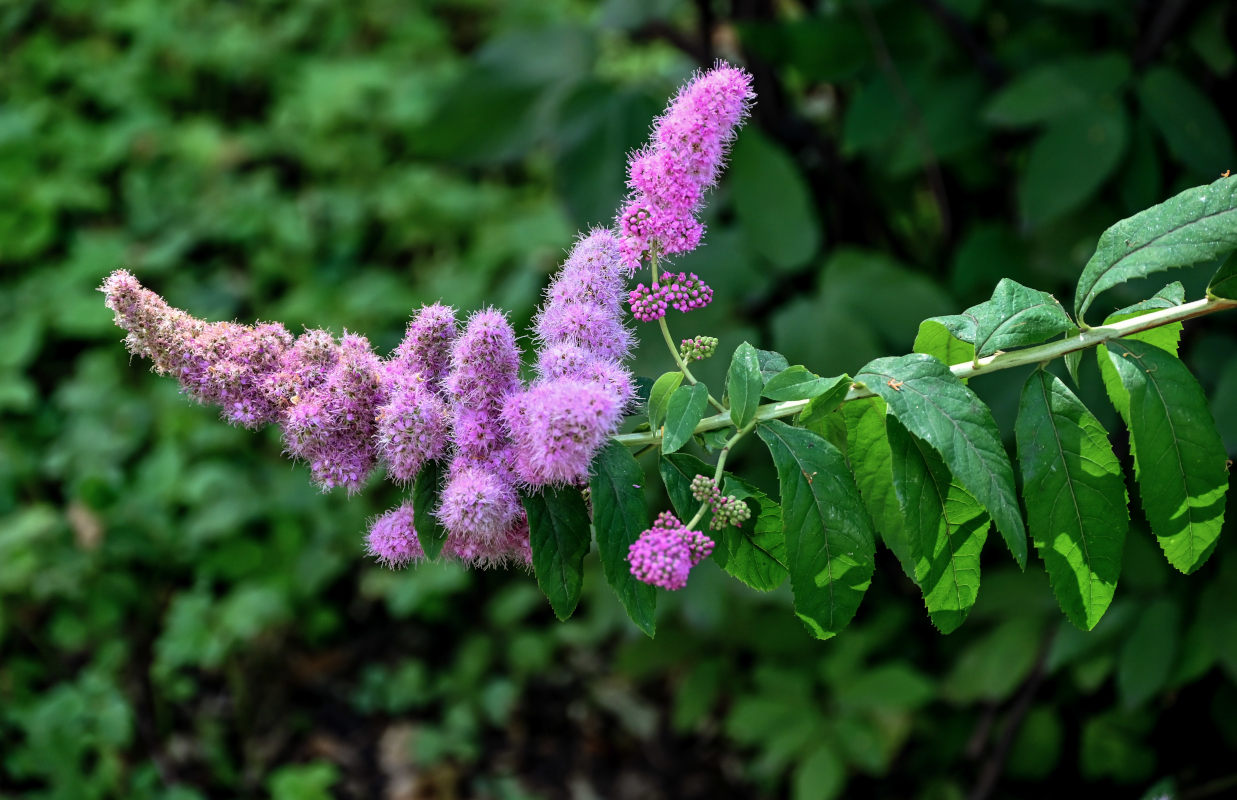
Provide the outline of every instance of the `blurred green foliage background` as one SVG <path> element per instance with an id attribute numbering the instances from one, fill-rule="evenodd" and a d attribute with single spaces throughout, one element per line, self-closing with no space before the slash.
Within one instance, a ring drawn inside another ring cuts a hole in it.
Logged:
<path id="1" fill-rule="evenodd" d="M 658 639 L 642 639 L 593 570 L 577 618 L 558 625 L 527 574 L 466 573 L 447 564 L 387 573 L 361 557 L 366 519 L 397 502 L 398 491 L 375 481 L 360 498 L 320 494 L 281 456 L 277 434 L 233 430 L 127 356 L 95 286 L 122 265 L 176 305 L 212 319 L 264 319 L 364 332 L 383 350 L 396 344 L 412 308 L 441 299 L 465 310 L 500 304 L 522 327 L 577 230 L 609 222 L 622 194 L 625 155 L 690 70 L 724 56 L 753 69 L 760 101 L 708 210 L 707 246 L 677 263 L 715 285 L 715 304 L 676 325 L 677 335 L 717 334 L 725 354 L 744 338 L 830 375 L 909 349 L 918 321 L 984 299 L 1001 276 L 1067 296 L 1100 231 L 1118 219 L 1234 167 L 1237 13 L 1226 0 L 1153 3 L 1122 0 L 715 0 L 261 0 L 11 0 L 0 5 L 0 798 L 518 798 L 871 797 L 1218 796 L 1237 787 L 1237 545 L 1229 534 L 1204 570 L 1187 579 L 1167 567 L 1136 513 L 1116 602 L 1096 632 L 1083 635 L 1062 619 L 1038 565 L 1018 574 L 999 546 L 990 546 L 979 603 L 960 632 L 940 637 L 887 552 L 856 622 L 836 641 L 814 642 L 792 615 L 787 591 L 757 597 L 710 566 L 662 603 Z M 1237 453 L 1237 365 L 1231 316 L 1189 324 L 1182 352 L 1207 389 L 1230 454 Z M 976 381 L 1009 432 L 1022 375 Z M 665 370 L 653 335 L 635 362 L 645 376 Z M 1145 283 L 1103 299 L 1116 309 L 1159 288 Z M 1106 410 L 1097 374 L 1084 372 L 1083 398 Z M 1197 297 L 1206 271 L 1182 277 Z"/>

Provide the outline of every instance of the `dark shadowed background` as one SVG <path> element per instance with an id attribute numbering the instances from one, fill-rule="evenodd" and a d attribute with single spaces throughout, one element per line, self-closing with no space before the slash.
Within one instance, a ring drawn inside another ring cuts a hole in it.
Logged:
<path id="1" fill-rule="evenodd" d="M 759 103 L 708 206 L 706 246 L 675 265 L 701 274 L 717 291 L 712 307 L 674 322 L 677 335 L 717 334 L 724 354 L 745 338 L 829 376 L 909 349 L 919 320 L 982 301 L 1002 276 L 1067 297 L 1100 232 L 1116 220 L 1235 167 L 1237 10 L 1224 0 L 938 0 L 801 2 L 680 0 L 296 0 L 9 0 L 0 4 L 0 798 L 316 799 L 321 798 L 918 798 L 1098 796 L 1207 798 L 1237 791 L 1237 546 L 1230 531 L 1206 567 L 1189 579 L 1168 568 L 1136 510 L 1116 600 L 1098 630 L 1084 635 L 1062 619 L 1038 562 L 1020 574 L 999 544 L 989 543 L 979 602 L 962 630 L 943 638 L 888 552 L 854 625 L 834 641 L 815 642 L 792 614 L 786 589 L 759 597 L 707 564 L 677 596 L 662 595 L 658 638 L 647 641 L 624 616 L 590 560 L 584 600 L 573 621 L 558 624 L 527 573 L 467 573 L 447 564 L 389 573 L 362 557 L 365 520 L 398 502 L 399 491 L 375 479 L 362 496 L 322 495 L 282 455 L 277 433 L 231 429 L 128 356 L 95 287 L 121 265 L 176 305 L 213 320 L 257 318 L 363 332 L 386 352 L 420 303 L 442 300 L 466 311 L 499 304 L 523 327 L 577 230 L 609 222 L 623 194 L 625 157 L 682 79 L 720 56 L 753 70 Z M 1230 455 L 1237 452 L 1237 378 L 1232 315 L 1188 324 L 1182 352 L 1207 389 Z M 974 381 L 1009 433 L 1023 375 L 1002 374 Z M 653 376 L 667 368 L 655 331 L 645 331 L 635 371 Z M 1105 312 L 1148 296 L 1165 281 L 1113 291 L 1096 305 Z M 1092 368 L 1080 392 L 1119 431 Z M 1194 298 L 1210 272 L 1181 273 Z M 716 380 L 725 359 L 700 370 Z"/>

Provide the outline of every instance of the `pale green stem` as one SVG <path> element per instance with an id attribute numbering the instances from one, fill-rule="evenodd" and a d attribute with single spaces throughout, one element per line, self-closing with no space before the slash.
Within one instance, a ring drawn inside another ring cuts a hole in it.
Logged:
<path id="1" fill-rule="evenodd" d="M 726 461 L 733 446 L 742 438 L 753 430 L 758 420 L 754 420 L 739 430 L 729 438 L 720 451 L 713 478 L 713 483 L 720 487 Z M 708 507 L 708 503 L 704 501 L 691 520 L 686 524 L 686 528 L 691 529 L 700 522 Z"/>
<path id="2" fill-rule="evenodd" d="M 950 369 L 956 377 L 965 379 L 1029 364 L 1046 363 L 1069 353 L 1086 349 L 1139 332 L 1217 312 L 1237 308 L 1237 300 L 1206 298 L 1107 325 L 1091 328 L 1071 337 L 1009 352 L 1001 352 L 969 362 L 952 365 Z M 796 415 L 808 406 L 809 400 L 795 400 L 762 405 L 756 410 L 756 422 Z M 629 447 L 658 443 L 661 437 L 656 431 L 615 435 L 613 440 Z M 732 423 L 728 411 L 701 420 L 693 432 L 698 433 L 730 427 Z M 853 384 L 842 403 L 874 396 L 875 392 L 860 384 Z"/>

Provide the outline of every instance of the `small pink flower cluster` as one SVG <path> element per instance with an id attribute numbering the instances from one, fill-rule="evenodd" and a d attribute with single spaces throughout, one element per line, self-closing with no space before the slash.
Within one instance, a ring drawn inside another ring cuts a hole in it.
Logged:
<path id="1" fill-rule="evenodd" d="M 628 293 L 628 301 L 633 317 L 639 321 L 646 322 L 658 320 L 664 317 L 669 306 L 684 313 L 707 306 L 713 299 L 713 290 L 694 273 L 689 274 L 681 272 L 676 275 L 671 273 L 665 275 L 665 283 L 654 282 L 649 288 L 642 283 Z"/>
<path id="2" fill-rule="evenodd" d="M 686 528 L 678 518 L 667 511 L 659 514 L 652 527 L 644 532 L 630 545 L 627 559 L 633 576 L 642 582 L 670 590 L 678 590 L 685 586 L 691 569 L 711 554 L 716 543 L 704 533 Z"/>
<path id="3" fill-rule="evenodd" d="M 704 192 L 716 183 L 726 152 L 753 99 L 750 73 L 721 64 L 705 73 L 698 73 L 671 103 L 665 114 L 654 123 L 653 138 L 648 146 L 632 155 L 628 168 L 629 197 L 617 220 L 623 239 L 623 249 L 629 271 L 635 271 L 648 252 L 666 255 L 691 251 L 698 245 L 705 229 L 695 215 L 702 202 Z"/>

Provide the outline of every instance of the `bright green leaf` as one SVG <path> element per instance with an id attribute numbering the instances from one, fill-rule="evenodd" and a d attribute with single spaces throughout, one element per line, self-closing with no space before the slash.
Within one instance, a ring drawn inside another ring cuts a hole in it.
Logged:
<path id="1" fill-rule="evenodd" d="M 691 439 L 696 426 L 704 416 L 708 402 L 708 391 L 704 384 L 699 383 L 689 386 L 681 386 L 672 392 L 668 400 L 664 434 L 661 445 L 663 454 L 673 453 Z"/>
<path id="2" fill-rule="evenodd" d="M 916 582 L 916 569 L 904 528 L 904 517 L 893 486 L 890 447 L 886 431 L 886 405 L 879 397 L 847 403 L 843 406 L 841 414 L 847 427 L 847 456 L 862 498 L 876 529 L 886 546 L 898 559 L 907 577 Z"/>
<path id="3" fill-rule="evenodd" d="M 1025 567 L 1027 553 L 1026 534 L 1014 486 L 1013 470 L 990 410 L 940 361 L 923 353 L 877 359 L 865 366 L 856 377 L 881 396 L 894 416 L 911 432 L 941 454 L 948 469 L 992 517 L 1020 567 Z"/>
<path id="4" fill-rule="evenodd" d="M 1085 630 L 1093 629 L 1110 605 L 1121 570 L 1122 553 L 1129 522 L 1126 491 L 1119 463 L 1100 423 L 1057 377 L 1039 369 L 1027 380 L 1021 397 L 1016 430 L 1028 524 L 1034 544 L 1043 561 L 1060 606 L 1072 623 Z"/>
<path id="5" fill-rule="evenodd" d="M 947 365 L 972 362 L 975 358 L 975 349 L 974 344 L 960 339 L 953 335 L 949 328 L 936 319 L 928 319 L 921 322 L 913 346 L 913 352 L 931 355 Z"/>
<path id="6" fill-rule="evenodd" d="M 788 566 L 796 613 L 819 639 L 836 635 L 854 615 L 870 583 L 874 568 L 874 533 L 842 452 L 815 434 L 774 420 L 757 427 L 758 434 L 768 447 L 778 471 Z"/>
<path id="7" fill-rule="evenodd" d="M 1135 278 L 1220 257 L 1237 248 L 1237 176 L 1219 179 L 1209 185 L 1189 189 L 1162 203 L 1117 223 L 1102 234 L 1095 253 L 1088 262 L 1079 280 L 1075 298 L 1076 313 L 1081 323 L 1086 311 L 1101 292 Z"/>
<path id="8" fill-rule="evenodd" d="M 787 368 L 770 379 L 763 388 L 763 396 L 775 401 L 789 401 L 815 398 L 831 391 L 841 384 L 849 382 L 849 376 L 843 375 L 830 378 L 822 378 L 799 364 Z"/>
<path id="9" fill-rule="evenodd" d="M 1181 305 L 1184 301 L 1184 288 L 1180 282 L 1173 282 L 1149 299 L 1117 311 L 1106 318 L 1104 322 L 1105 326 L 1156 311 Z M 1122 338 L 1148 343 L 1176 355 L 1183 324 L 1178 322 L 1160 326 L 1128 335 Z"/>
<path id="10" fill-rule="evenodd" d="M 737 427 L 746 426 L 754 417 L 759 404 L 764 381 L 761 375 L 759 361 L 756 349 L 747 342 L 743 342 L 734 352 L 726 380 L 727 391 L 732 423 Z"/>
<path id="11" fill-rule="evenodd" d="M 1107 359 L 1116 371 L 1129 403 L 1124 409 L 1115 402 L 1127 424 L 1137 453 L 1136 465 L 1140 499 L 1147 518 L 1170 563 L 1185 574 L 1194 571 L 1210 556 L 1221 532 L 1228 481 L 1225 452 L 1202 389 L 1184 364 L 1167 352 L 1142 342 L 1115 340 L 1107 344 Z"/>
<path id="12" fill-rule="evenodd" d="M 997 351 L 1036 344 L 1071 329 L 1072 322 L 1058 301 L 1050 294 L 1023 286 L 1010 279 L 1001 279 L 989 300 L 971 307 L 961 314 L 935 317 L 920 324 L 937 323 L 945 328 L 952 337 L 974 345 L 979 356 L 991 355 Z"/>
<path id="13" fill-rule="evenodd" d="M 666 372 L 657 379 L 650 390 L 648 402 L 648 416 L 652 430 L 656 432 L 665 422 L 669 398 L 681 385 L 685 375 L 680 371 L 676 370 L 671 372 Z"/>
<path id="14" fill-rule="evenodd" d="M 786 578 L 786 549 L 781 507 L 755 486 L 737 477 L 727 474 L 724 479 L 723 492 L 745 502 L 754 501 L 756 508 L 752 508 L 752 502 L 747 502 L 753 516 L 742 527 L 728 526 L 717 532 L 710 532 L 718 542 L 712 556 L 724 571 L 757 591 L 770 591 L 778 587 Z"/>
<path id="15" fill-rule="evenodd" d="M 980 584 L 980 554 L 987 535 L 990 518 L 949 472 L 938 454 L 902 426 L 895 417 L 888 417 L 887 424 L 893 485 L 904 516 L 903 527 L 916 582 L 921 587 L 930 619 L 942 633 L 950 633 L 962 624 L 977 598 Z"/>

